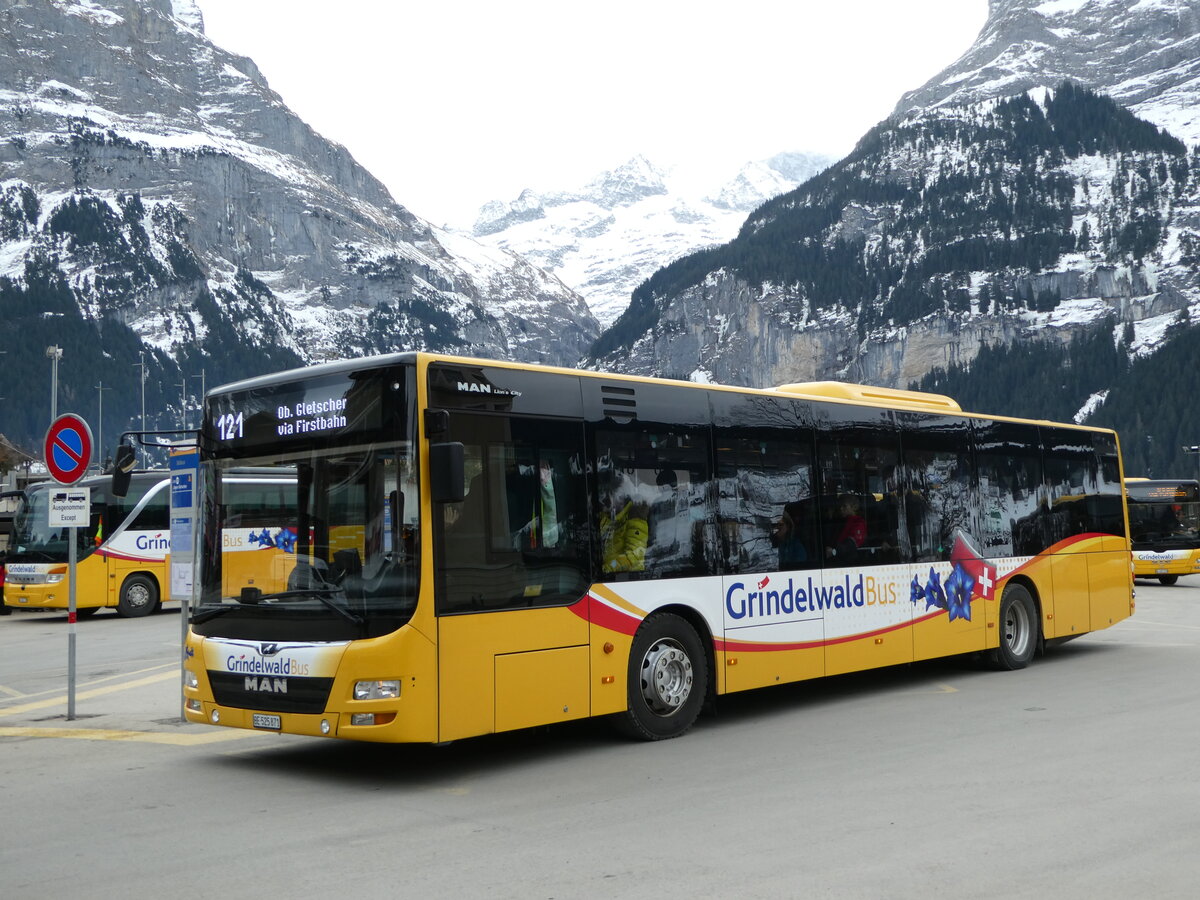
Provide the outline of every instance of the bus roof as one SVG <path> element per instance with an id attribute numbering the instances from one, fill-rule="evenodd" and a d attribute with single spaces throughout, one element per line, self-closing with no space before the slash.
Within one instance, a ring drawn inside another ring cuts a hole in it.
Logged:
<path id="1" fill-rule="evenodd" d="M 604 378 L 637 382 L 672 383 L 697 389 L 711 389 L 743 393 L 784 394 L 829 402 L 857 404 L 886 408 L 957 414 L 989 419 L 1068 428 L 1086 431 L 1115 433 L 1112 428 L 1015 416 L 966 411 L 951 397 L 940 394 L 832 381 L 800 382 L 765 388 L 697 382 L 651 376 L 626 374 L 425 351 L 406 351 L 395 353 L 333 361 L 232 382 L 210 389 L 209 395 L 266 387 L 302 379 L 396 365 L 439 363 L 461 364 L 546 371 L 583 377 Z"/>
<path id="2" fill-rule="evenodd" d="M 779 392 L 822 399 L 848 400 L 897 408 L 931 410 L 945 412 L 962 412 L 960 405 L 947 395 L 832 381 L 819 381 L 781 385 L 773 389 Z"/>

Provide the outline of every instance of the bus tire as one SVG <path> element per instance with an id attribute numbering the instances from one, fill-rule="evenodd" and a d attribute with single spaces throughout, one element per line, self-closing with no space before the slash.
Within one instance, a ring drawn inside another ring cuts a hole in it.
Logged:
<path id="1" fill-rule="evenodd" d="M 628 677 L 628 709 L 616 718 L 617 727 L 627 735 L 644 740 L 659 740 L 677 737 L 687 732 L 695 722 L 707 693 L 707 658 L 696 630 L 684 618 L 671 614 L 662 614 L 646 619 L 635 634 L 630 653 Z"/>
<path id="2" fill-rule="evenodd" d="M 157 584 L 154 579 L 147 575 L 138 573 L 128 576 L 122 584 L 117 609 L 119 615 L 125 617 L 141 617 L 149 614 L 157 608 L 159 600 Z"/>
<path id="3" fill-rule="evenodd" d="M 1040 622 L 1036 604 L 1028 589 L 1023 584 L 1008 584 L 1003 593 L 999 612 L 1000 640 L 999 647 L 992 652 L 992 662 L 997 669 L 1012 670 L 1024 668 L 1033 658 L 1037 649 L 1040 630 Z"/>
<path id="4" fill-rule="evenodd" d="M 1177 583 L 1179 575 L 1161 575 L 1157 577 L 1161 584 L 1165 586 L 1171 586 Z"/>

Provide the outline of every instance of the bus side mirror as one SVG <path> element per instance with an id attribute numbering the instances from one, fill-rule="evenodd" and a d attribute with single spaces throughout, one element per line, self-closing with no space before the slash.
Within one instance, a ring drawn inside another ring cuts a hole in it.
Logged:
<path id="1" fill-rule="evenodd" d="M 431 498 L 433 502 L 462 502 L 465 498 L 465 474 L 464 447 L 461 442 L 448 442 L 430 444 L 430 466 Z"/>
<path id="2" fill-rule="evenodd" d="M 113 496 L 122 498 L 127 495 L 131 480 L 132 473 L 136 464 L 136 451 L 131 445 L 121 444 L 117 448 L 113 458 L 112 476 L 110 490 Z"/>

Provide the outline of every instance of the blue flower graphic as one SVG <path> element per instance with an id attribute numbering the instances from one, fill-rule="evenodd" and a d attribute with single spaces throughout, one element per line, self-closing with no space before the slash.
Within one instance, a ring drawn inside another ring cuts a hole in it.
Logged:
<path id="1" fill-rule="evenodd" d="M 946 595 L 940 581 L 940 576 L 931 566 L 929 576 L 929 581 L 926 583 L 924 591 L 926 600 L 926 609 L 933 607 L 944 609 L 948 609 Z"/>
<path id="2" fill-rule="evenodd" d="M 946 583 L 948 598 L 947 610 L 950 622 L 960 617 L 970 622 L 971 616 L 971 598 L 975 579 L 968 574 L 960 563 L 956 563 L 954 569 Z"/>
<path id="3" fill-rule="evenodd" d="M 918 576 L 915 575 L 910 585 L 910 601 L 915 604 L 925 597 L 924 589 L 919 580 Z"/>

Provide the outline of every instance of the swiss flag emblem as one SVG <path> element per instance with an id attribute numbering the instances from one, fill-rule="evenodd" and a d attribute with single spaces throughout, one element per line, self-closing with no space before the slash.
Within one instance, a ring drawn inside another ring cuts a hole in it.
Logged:
<path id="1" fill-rule="evenodd" d="M 997 576 L 997 569 L 983 558 L 967 536 L 958 530 L 955 534 L 955 541 L 951 554 L 951 561 L 962 568 L 974 581 L 972 597 L 981 597 L 986 600 L 994 599 Z"/>

